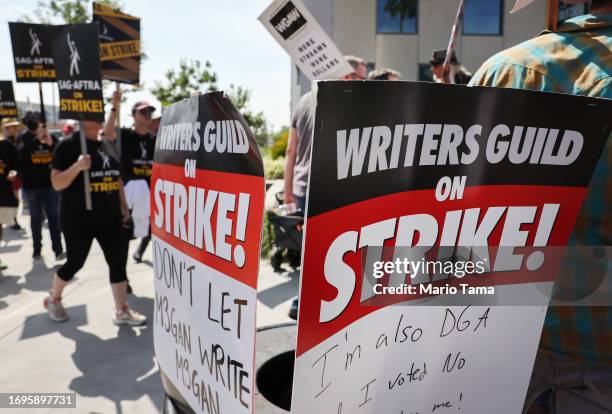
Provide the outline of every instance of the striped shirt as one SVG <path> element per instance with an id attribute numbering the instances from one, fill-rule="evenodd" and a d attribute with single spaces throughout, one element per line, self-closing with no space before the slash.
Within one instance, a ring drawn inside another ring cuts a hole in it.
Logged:
<path id="1" fill-rule="evenodd" d="M 556 32 L 544 32 L 539 36 L 499 53 L 487 60 L 475 74 L 470 82 L 470 86 L 491 86 L 554 92 L 612 99 L 612 15 L 598 15 L 588 14 L 568 20 L 561 25 Z M 547 316 L 540 343 L 541 348 L 593 363 L 612 364 L 612 307 L 550 307 Z M 572 235 L 569 244 L 587 246 L 610 246 L 612 237 L 612 147 L 609 138 L 597 165 Z M 584 282 L 584 268 L 578 259 L 571 267 L 581 269 L 572 273 L 577 285 Z M 612 262 L 608 256 L 607 261 L 608 287 L 611 279 Z"/>

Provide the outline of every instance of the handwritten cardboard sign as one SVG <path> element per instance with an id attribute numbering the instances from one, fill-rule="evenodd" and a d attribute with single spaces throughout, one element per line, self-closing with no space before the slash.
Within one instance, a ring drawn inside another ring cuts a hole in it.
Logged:
<path id="1" fill-rule="evenodd" d="M 155 350 L 161 369 L 196 413 L 253 413 L 256 295 L 264 194 L 263 164 L 255 139 L 246 122 L 221 91 L 185 99 L 165 109 L 157 138 L 151 184 L 152 230 L 156 296 L 155 300 L 154 335 Z"/>
<path id="2" fill-rule="evenodd" d="M 435 302 L 438 306 L 426 306 L 422 298 L 440 299 L 432 293 L 411 296 L 402 292 L 395 300 L 372 302 L 372 296 L 383 288 L 434 286 L 446 290 L 472 279 L 515 296 L 522 285 L 533 284 L 550 288 L 554 279 L 545 268 L 556 261 L 546 255 L 546 246 L 566 246 L 597 160 L 610 133 L 608 121 L 612 103 L 606 100 L 526 91 L 406 82 L 357 82 L 329 81 L 318 83 L 307 211 L 292 408 L 292 413 L 431 413 L 512 414 L 521 413 L 547 306 L 480 306 Z M 371 263 L 403 259 L 457 262 L 459 253 L 465 260 L 483 260 L 483 274 L 462 278 L 455 273 L 443 277 L 433 271 L 384 274 L 373 283 L 365 276 Z"/>
<path id="3" fill-rule="evenodd" d="M 274 0 L 259 17 L 260 21 L 291 57 L 294 63 L 299 67 L 303 74 L 311 80 L 338 79 L 354 71 L 338 48 L 300 0 Z"/>

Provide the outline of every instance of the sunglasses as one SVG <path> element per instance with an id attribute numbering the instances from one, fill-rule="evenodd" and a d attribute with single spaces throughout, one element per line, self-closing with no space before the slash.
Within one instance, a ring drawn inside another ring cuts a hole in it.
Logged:
<path id="1" fill-rule="evenodd" d="M 147 117 L 151 117 L 154 110 L 150 108 L 145 108 L 141 109 L 134 112 L 140 113 L 139 114 Z"/>

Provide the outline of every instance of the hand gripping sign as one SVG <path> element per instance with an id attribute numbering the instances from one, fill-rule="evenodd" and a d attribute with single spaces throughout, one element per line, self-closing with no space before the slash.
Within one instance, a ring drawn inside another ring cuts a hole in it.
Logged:
<path id="1" fill-rule="evenodd" d="M 352 67 L 346 60 L 338 48 L 300 0 L 274 0 L 260 16 L 259 20 L 286 51 L 305 76 L 311 80 L 336 79 L 353 72 Z"/>
<path id="2" fill-rule="evenodd" d="M 292 413 L 404 413 L 459 412 L 474 414 L 514 414 L 521 413 L 547 306 L 528 306 L 460 306 L 439 300 L 444 292 L 450 301 L 454 289 L 487 288 L 473 297 L 476 302 L 494 288 L 515 299 L 526 286 L 551 287 L 556 259 L 547 255 L 547 246 L 566 246 L 597 160 L 610 133 L 609 117 L 612 102 L 590 98 L 516 90 L 404 82 L 355 82 L 329 81 L 318 83 L 307 211 L 292 408 Z M 429 262 L 451 264 L 449 271 L 424 266 Z M 473 275 L 460 277 L 459 270 L 467 272 L 466 261 L 473 261 Z M 409 269 L 394 270 L 397 264 L 411 264 Z"/>
<path id="3" fill-rule="evenodd" d="M 176 103 L 164 110 L 157 140 L 151 185 L 152 229 L 156 296 L 155 300 L 154 335 L 155 350 L 161 369 L 196 413 L 253 413 L 256 288 L 258 272 L 264 196 L 263 164 L 255 139 L 246 122 L 222 92 L 213 92 Z"/>

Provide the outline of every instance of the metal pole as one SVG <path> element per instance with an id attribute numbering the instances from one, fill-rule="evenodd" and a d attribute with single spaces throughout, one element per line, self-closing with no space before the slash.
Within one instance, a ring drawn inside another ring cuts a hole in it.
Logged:
<path id="1" fill-rule="evenodd" d="M 89 170 L 83 171 L 85 202 L 87 212 L 92 210 L 92 203 L 90 187 L 90 179 Z M 87 139 L 85 135 L 84 126 L 84 122 L 81 120 L 79 123 L 79 127 L 80 131 L 79 134 L 80 138 L 81 154 L 86 155 L 88 154 L 87 149 Z"/>
<path id="2" fill-rule="evenodd" d="M 119 104 L 119 106 L 116 110 L 116 136 L 117 150 L 120 157 L 122 157 L 121 133 L 121 129 L 120 112 L 121 104 Z M 121 91 L 120 84 L 119 82 L 116 82 L 116 91 L 119 92 Z"/>
<path id="3" fill-rule="evenodd" d="M 44 102 L 43 95 L 42 87 L 42 83 L 40 82 L 38 82 L 39 90 L 40 108 L 41 116 L 43 123 L 46 123 L 46 118 Z"/>
<path id="4" fill-rule="evenodd" d="M 447 48 L 446 53 L 445 59 L 443 65 L 443 77 L 446 83 L 450 83 L 449 77 L 450 67 L 450 63 L 451 57 L 456 41 L 459 27 L 463 18 L 464 6 L 464 0 L 460 0 L 460 3 L 457 12 L 455 21 L 452 29 L 451 34 Z"/>

